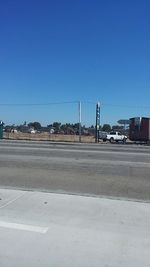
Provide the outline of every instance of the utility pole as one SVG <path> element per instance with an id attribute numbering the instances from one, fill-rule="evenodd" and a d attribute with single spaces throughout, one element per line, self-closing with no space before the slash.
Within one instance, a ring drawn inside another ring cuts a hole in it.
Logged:
<path id="1" fill-rule="evenodd" d="M 81 106 L 81 102 L 80 100 L 78 104 L 79 116 L 79 141 L 81 144 L 81 127 L 82 115 Z"/>
<path id="2" fill-rule="evenodd" d="M 95 135 L 95 142 L 98 143 L 99 141 L 99 135 L 100 121 L 100 102 L 97 102 L 96 107 L 96 120 Z"/>

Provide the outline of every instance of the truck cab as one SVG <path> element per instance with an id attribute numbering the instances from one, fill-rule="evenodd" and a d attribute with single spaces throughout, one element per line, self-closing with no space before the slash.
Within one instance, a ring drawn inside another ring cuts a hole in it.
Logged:
<path id="1" fill-rule="evenodd" d="M 121 141 L 125 143 L 127 139 L 127 136 L 123 135 L 119 132 L 115 131 L 111 131 L 108 135 L 107 133 L 105 138 L 103 138 L 103 141 L 109 141 L 111 143 L 117 142 Z"/>

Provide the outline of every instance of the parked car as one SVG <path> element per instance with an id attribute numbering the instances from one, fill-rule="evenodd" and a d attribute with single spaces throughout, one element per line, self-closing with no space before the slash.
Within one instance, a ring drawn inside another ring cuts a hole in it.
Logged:
<path id="1" fill-rule="evenodd" d="M 103 139 L 103 141 L 110 141 L 110 143 L 119 142 L 120 141 L 124 143 L 126 142 L 127 138 L 128 137 L 124 135 L 119 132 L 112 131 L 112 133 L 111 131 L 108 135 L 107 133 L 106 135 Z"/>

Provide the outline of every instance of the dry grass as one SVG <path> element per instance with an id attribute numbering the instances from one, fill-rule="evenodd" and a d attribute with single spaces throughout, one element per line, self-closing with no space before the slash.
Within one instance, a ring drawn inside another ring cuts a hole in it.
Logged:
<path id="1" fill-rule="evenodd" d="M 44 141 L 55 141 L 72 142 L 79 142 L 79 136 L 75 135 L 67 135 L 55 134 L 51 134 L 44 132 L 46 133 L 34 133 L 36 134 L 24 133 L 19 132 L 17 133 L 4 133 L 4 137 L 5 139 L 18 140 L 27 140 Z M 94 136 L 82 136 L 82 142 L 88 143 L 92 143 L 96 141 L 95 140 Z"/>

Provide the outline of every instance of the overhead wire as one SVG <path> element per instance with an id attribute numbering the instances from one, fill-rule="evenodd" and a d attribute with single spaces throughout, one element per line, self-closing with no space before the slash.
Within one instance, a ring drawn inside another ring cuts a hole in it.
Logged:
<path id="1" fill-rule="evenodd" d="M 0 103 L 0 106 L 46 106 L 55 105 L 72 104 L 76 104 L 80 102 L 83 104 L 87 104 L 96 105 L 97 102 L 91 101 L 80 101 L 74 100 L 76 101 L 69 101 L 53 102 L 37 103 Z M 106 103 L 100 102 L 100 106 L 103 107 L 107 107 L 122 108 L 126 108 L 139 109 L 137 108 L 144 109 L 150 109 L 150 106 L 140 106 L 130 105 L 118 104 Z"/>

